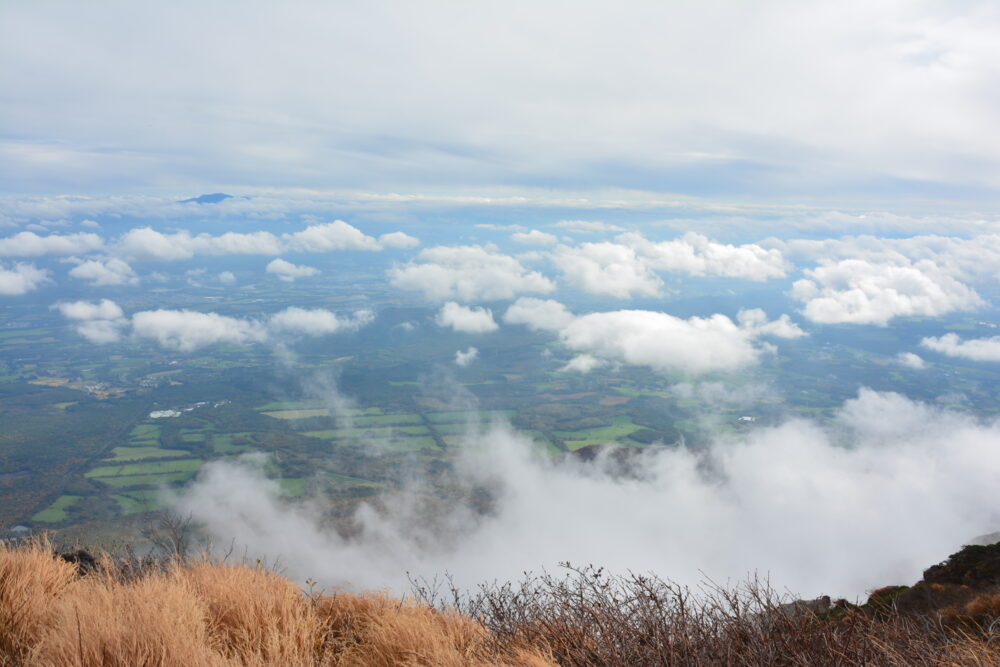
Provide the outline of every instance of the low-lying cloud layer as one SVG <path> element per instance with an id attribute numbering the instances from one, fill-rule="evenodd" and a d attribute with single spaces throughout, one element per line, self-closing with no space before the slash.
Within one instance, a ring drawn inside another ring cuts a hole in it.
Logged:
<path id="1" fill-rule="evenodd" d="M 118 342 L 128 335 L 135 339 L 145 339 L 154 341 L 164 348 L 185 352 L 216 344 L 250 344 L 278 340 L 283 341 L 295 336 L 319 336 L 356 330 L 372 322 L 375 316 L 371 311 L 361 310 L 347 316 L 340 316 L 328 310 L 290 307 L 262 319 L 240 318 L 188 310 L 161 309 L 137 312 L 127 319 L 121 308 L 112 301 L 105 299 L 98 303 L 82 301 L 56 304 L 52 307 L 75 323 L 76 331 L 93 343 L 102 344 Z"/>
<path id="2" fill-rule="evenodd" d="M 416 261 L 395 267 L 389 271 L 390 282 L 397 288 L 422 292 L 425 298 L 434 301 L 456 300 L 462 302 L 486 301 L 508 299 L 524 293 L 547 293 L 555 290 L 555 285 L 538 271 L 529 271 L 516 259 L 500 252 L 495 246 L 440 246 L 426 249 L 420 252 Z"/>
<path id="3" fill-rule="evenodd" d="M 886 325 L 892 318 L 899 316 L 938 316 L 957 310 L 973 309 L 984 305 L 982 298 L 971 288 L 960 282 L 928 259 L 912 263 L 889 264 L 858 259 L 848 259 L 805 270 L 807 278 L 795 282 L 792 292 L 793 297 L 804 302 L 803 314 L 812 321 L 825 324 L 837 324 L 841 323 Z"/>
<path id="4" fill-rule="evenodd" d="M 404 497 L 380 513 L 366 506 L 357 513 L 355 536 L 346 539 L 324 528 L 318 512 L 323 500 L 296 506 L 281 499 L 279 488 L 252 463 L 214 462 L 207 465 L 176 506 L 199 520 L 219 544 L 235 543 L 252 555 L 278 560 L 294 578 L 312 577 L 326 585 L 407 590 L 407 574 L 430 576 L 452 573 L 459 585 L 519 578 L 522 572 L 554 567 L 561 561 L 598 564 L 619 571 L 653 572 L 692 585 L 708 576 L 721 584 L 755 574 L 767 575 L 774 586 L 803 595 L 862 595 L 874 586 L 913 582 L 927 564 L 939 560 L 976 535 L 997 529 L 1000 513 L 994 504 L 996 479 L 1000 472 L 1000 427 L 891 394 L 862 390 L 857 398 L 846 402 L 829 428 L 798 419 L 738 436 L 720 436 L 706 449 L 658 448 L 642 452 L 629 475 L 610 462 L 552 461 L 535 456 L 530 440 L 501 425 L 467 440 L 458 463 L 463 485 L 488 488 L 496 501 L 490 512 L 480 515 L 457 503 L 436 508 L 433 516 L 424 516 Z"/>
<path id="5" fill-rule="evenodd" d="M 643 310 L 622 310 L 573 316 L 560 302 L 524 297 L 512 304 L 504 315 L 504 321 L 510 324 L 522 324 L 533 330 L 555 331 L 564 346 L 578 354 L 563 370 L 585 373 L 609 363 L 644 366 L 659 372 L 680 371 L 696 375 L 714 371 L 732 371 L 756 363 L 767 345 L 759 342 L 759 337 L 797 338 L 806 334 L 785 315 L 771 322 L 761 309 L 741 310 L 735 322 L 722 314 L 684 319 L 662 312 Z"/>
<path id="6" fill-rule="evenodd" d="M 921 345 L 926 348 L 953 357 L 959 357 L 977 361 L 1000 361 L 1000 336 L 968 340 L 962 340 L 956 333 L 949 333 L 938 337 L 928 337 L 921 340 Z"/>

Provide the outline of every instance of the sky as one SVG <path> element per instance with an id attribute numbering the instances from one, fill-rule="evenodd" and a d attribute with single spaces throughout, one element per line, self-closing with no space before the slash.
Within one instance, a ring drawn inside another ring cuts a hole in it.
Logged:
<path id="1" fill-rule="evenodd" d="M 665 2 L 348 2 L 64 2 L 41 0 L 0 5 L 0 189 L 10 194 L 95 194 L 262 188 L 353 189 L 435 195 L 464 191 L 491 197 L 512 189 L 598 192 L 619 189 L 752 201 L 995 202 L 1000 186 L 1000 136 L 995 132 L 1000 86 L 1000 7 L 991 2 L 905 0 L 828 2 L 775 0 L 745 3 L 716 0 Z"/>
<path id="2" fill-rule="evenodd" d="M 474 367 L 488 337 L 518 326 L 546 333 L 567 353 L 566 373 L 627 366 L 690 379 L 674 391 L 730 405 L 749 400 L 712 378 L 752 368 L 787 344 L 828 327 L 888 329 L 908 318 L 933 318 L 942 328 L 893 350 L 886 372 L 919 373 L 935 362 L 1000 363 L 995 302 L 1000 264 L 1000 3 L 961 0 L 576 2 L 192 2 L 9 0 L 0 4 L 0 309 L 57 318 L 95 347 L 147 343 L 181 355 L 223 344 L 273 346 L 278 357 L 304 338 L 331 337 L 375 325 L 380 314 L 362 307 L 340 311 L 292 306 L 269 312 L 213 312 L 210 306 L 158 308 L 142 297 L 157 286 L 316 285 L 360 266 L 381 289 L 434 314 L 421 325 L 467 334 L 451 370 Z M 953 412 L 954 395 L 933 405 L 859 386 L 827 425 L 791 418 L 736 441 L 716 437 L 697 462 L 683 448 L 650 456 L 648 479 L 626 484 L 605 470 L 561 468 L 525 458 L 523 438 L 502 425 L 490 432 L 502 459 L 466 456 L 467 480 L 506 490 L 495 518 L 445 514 L 440 520 L 468 538 L 427 554 L 402 502 L 396 515 L 358 517 L 369 536 L 355 543 L 320 529 L 308 507 L 288 507 L 252 463 L 210 464 L 180 504 L 213 509 L 198 518 L 266 553 L 285 544 L 306 545 L 282 559 L 303 577 L 321 575 L 332 551 L 356 566 L 354 583 L 396 586 L 407 557 L 432 572 L 446 567 L 475 581 L 566 558 L 565 544 L 598 563 L 692 574 L 701 566 L 732 578 L 769 566 L 791 586 L 854 593 L 898 574 L 902 583 L 964 540 L 996 529 L 995 481 L 1000 465 L 999 423 Z M 690 287 L 728 297 L 732 308 L 691 314 L 675 308 Z M 565 527 L 566 508 L 584 498 L 602 505 L 577 532 Z M 965 313 L 982 321 L 948 332 L 939 318 Z M 212 191 L 234 195 L 212 205 L 182 201 Z M 740 553 L 726 551 L 734 537 L 756 543 Z M 773 296 L 765 310 L 746 296 L 767 291 Z M 386 543 L 400 547 L 399 558 L 380 559 Z M 496 545 L 531 544 L 515 555 Z M 616 534 L 617 549 L 593 536 Z M 650 535 L 657 520 L 674 531 Z M 257 513 L 240 515 L 244 496 Z"/>

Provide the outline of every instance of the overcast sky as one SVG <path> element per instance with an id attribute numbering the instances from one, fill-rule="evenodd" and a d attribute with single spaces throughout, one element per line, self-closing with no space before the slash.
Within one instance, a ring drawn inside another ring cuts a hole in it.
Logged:
<path id="1" fill-rule="evenodd" d="M 103 193 L 282 187 L 343 188 L 432 193 L 509 188 L 633 189 L 694 195 L 769 199 L 806 198 L 993 200 L 1000 190 L 1000 5 L 994 2 L 892 0 L 823 2 L 797 0 L 629 2 L 246 2 L 32 1 L 0 4 L 0 190 L 10 193 Z"/>

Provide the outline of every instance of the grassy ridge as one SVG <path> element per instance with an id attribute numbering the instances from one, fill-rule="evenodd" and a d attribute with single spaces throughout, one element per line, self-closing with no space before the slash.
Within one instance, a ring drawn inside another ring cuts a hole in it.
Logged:
<path id="1" fill-rule="evenodd" d="M 697 593 L 650 575 L 610 576 L 597 568 L 570 568 L 566 577 L 528 576 L 522 583 L 486 585 L 470 596 L 455 592 L 448 601 L 439 600 L 436 587 L 420 588 L 401 601 L 384 593 L 308 592 L 264 567 L 174 558 L 157 559 L 73 553 L 73 563 L 57 556 L 46 541 L 0 547 L 0 665 L 181 665 L 197 667 L 244 665 L 444 665 L 502 665 L 540 667 L 548 665 L 1000 665 L 994 626 L 1000 612 L 1000 596 L 991 582 L 1000 560 L 1000 545 L 968 548 L 926 571 L 923 580 L 912 587 L 881 588 L 862 606 L 824 600 L 791 602 L 754 580 L 735 589 L 709 585 Z M 908 607 L 899 602 L 910 592 Z"/>

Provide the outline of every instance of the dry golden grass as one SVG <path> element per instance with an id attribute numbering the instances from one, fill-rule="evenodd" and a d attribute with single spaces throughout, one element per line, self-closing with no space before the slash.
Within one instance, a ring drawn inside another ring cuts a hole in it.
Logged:
<path id="1" fill-rule="evenodd" d="M 392 666 L 510 665 L 514 666 L 671 664 L 676 665 L 1000 665 L 1000 595 L 994 587 L 931 584 L 915 588 L 914 612 L 901 613 L 893 601 L 899 589 L 883 589 L 876 597 L 883 601 L 861 607 L 845 603 L 818 615 L 804 604 L 794 613 L 767 586 L 755 581 L 736 589 L 709 587 L 696 596 L 672 583 L 644 576 L 615 577 L 593 568 L 571 569 L 567 577 L 528 577 L 523 583 L 485 587 L 470 597 L 453 590 L 454 599 L 446 605 L 424 588 L 417 588 L 418 599 L 399 600 L 383 593 L 308 595 L 286 579 L 260 566 L 105 558 L 85 576 L 53 554 L 50 544 L 41 541 L 14 548 L 0 544 L 0 666 L 79 667 Z"/>
<path id="2" fill-rule="evenodd" d="M 55 557 L 50 546 L 43 541 L 13 549 L 0 544 L 0 665 L 29 665 L 43 667 L 189 667 L 345 665 L 518 665 L 536 667 L 553 664 L 536 651 L 517 646 L 497 648 L 488 638 L 488 632 L 473 620 L 412 601 L 404 602 L 381 594 L 309 596 L 288 580 L 261 567 L 200 562 L 139 568 L 122 566 L 105 557 L 99 571 L 78 577 L 76 567 Z"/>
<path id="3" fill-rule="evenodd" d="M 197 667 L 229 664 L 210 645 L 208 606 L 185 581 L 174 574 L 152 573 L 140 579 L 126 583 L 116 581 L 111 575 L 93 574 L 74 581 L 53 603 L 48 625 L 40 632 L 27 664 L 42 666 L 113 667 L 190 665 Z"/>
<path id="4" fill-rule="evenodd" d="M 505 664 L 532 667 L 554 664 L 540 652 L 520 646 L 508 646 L 501 652 L 491 648 L 487 631 L 475 621 L 451 611 L 438 611 L 425 604 L 397 599 L 379 593 L 360 595 L 337 595 L 318 599 L 316 609 L 330 631 L 328 642 L 336 665 L 390 666 L 395 665 L 438 665 L 442 667 Z"/>
<path id="5" fill-rule="evenodd" d="M 0 626 L 0 664 L 16 662 L 23 659 L 35 641 L 41 629 L 47 625 L 52 603 L 71 583 L 77 570 L 73 565 L 53 558 L 51 548 L 47 542 L 39 541 L 17 551 L 0 548 Z"/>

